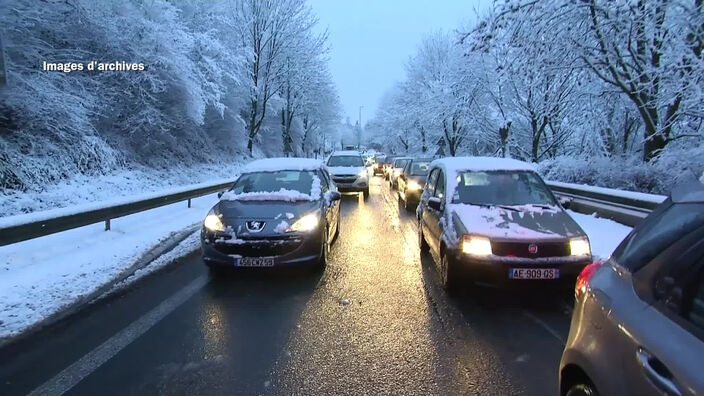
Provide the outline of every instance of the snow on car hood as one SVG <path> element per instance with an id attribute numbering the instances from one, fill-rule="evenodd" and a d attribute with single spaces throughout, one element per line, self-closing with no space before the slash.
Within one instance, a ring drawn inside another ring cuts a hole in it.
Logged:
<path id="1" fill-rule="evenodd" d="M 585 235 L 575 221 L 565 212 L 557 207 L 546 209 L 530 205 L 518 206 L 511 206 L 514 210 L 497 207 L 488 207 L 464 204 L 449 204 L 450 213 L 459 220 L 469 234 L 476 234 L 498 239 L 512 239 L 536 241 L 543 240 L 562 240 L 573 237 Z"/>
<path id="2" fill-rule="evenodd" d="M 335 175 L 350 175 L 355 174 L 353 175 L 359 174 L 362 170 L 367 169 L 364 167 L 328 167 L 328 170 L 330 174 Z"/>

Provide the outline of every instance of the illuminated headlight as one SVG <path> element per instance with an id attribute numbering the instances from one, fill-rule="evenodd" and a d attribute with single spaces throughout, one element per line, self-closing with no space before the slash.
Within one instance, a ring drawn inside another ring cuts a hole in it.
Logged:
<path id="1" fill-rule="evenodd" d="M 590 243 L 587 238 L 583 237 L 573 238 L 569 240 L 570 246 L 570 252 L 571 256 L 587 256 L 591 255 Z"/>
<path id="2" fill-rule="evenodd" d="M 367 169 L 363 169 L 358 173 L 358 177 L 362 178 L 366 178 L 368 176 L 368 172 Z"/>
<path id="3" fill-rule="evenodd" d="M 487 237 L 471 235 L 464 235 L 461 242 L 461 250 L 463 253 L 475 256 L 487 256 L 492 254 L 492 250 L 490 241 Z"/>
<path id="4" fill-rule="evenodd" d="M 205 228 L 211 231 L 224 231 L 224 226 L 219 216 L 215 214 L 211 211 L 206 217 L 203 224 Z"/>
<path id="5" fill-rule="evenodd" d="M 316 229 L 319 223 L 320 219 L 319 215 L 315 213 L 311 213 L 304 216 L 297 220 L 289 229 L 289 231 L 294 232 L 308 232 Z"/>
<path id="6" fill-rule="evenodd" d="M 410 190 L 419 190 L 423 188 L 419 183 L 413 180 L 410 180 L 407 185 L 407 188 Z"/>

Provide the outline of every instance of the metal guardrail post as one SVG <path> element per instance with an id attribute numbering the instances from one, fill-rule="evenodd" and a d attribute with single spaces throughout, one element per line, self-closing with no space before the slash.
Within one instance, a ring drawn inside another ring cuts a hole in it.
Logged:
<path id="1" fill-rule="evenodd" d="M 189 198 L 188 200 L 187 207 L 190 208 L 191 208 L 191 199 Z"/>
<path id="2" fill-rule="evenodd" d="M 106 219 L 105 222 L 105 231 L 110 231 L 111 227 L 110 219 Z"/>

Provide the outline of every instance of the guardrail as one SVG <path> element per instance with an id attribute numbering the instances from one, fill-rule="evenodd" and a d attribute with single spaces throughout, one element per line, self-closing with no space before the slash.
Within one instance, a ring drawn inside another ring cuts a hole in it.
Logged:
<path id="1" fill-rule="evenodd" d="M 632 227 L 636 225 L 644 218 L 659 204 L 667 198 L 664 196 L 639 193 L 603 188 L 598 188 L 573 184 L 548 181 L 546 183 L 556 196 L 568 198 L 571 202 L 569 208 L 577 212 L 589 214 L 594 213 L 603 218 L 607 218 Z"/>
<path id="2" fill-rule="evenodd" d="M 79 212 L 74 208 L 66 208 L 4 218 L 0 219 L 0 246 L 6 245 L 100 222 L 105 222 L 105 229 L 110 230 L 110 220 L 117 218 L 182 201 L 188 201 L 189 208 L 191 199 L 227 189 L 233 184 L 234 179 L 212 184 L 191 186 L 164 194 L 159 194 L 107 204 L 100 203 L 84 206 Z M 571 201 L 570 208 L 581 213 L 597 213 L 600 217 L 609 218 L 626 225 L 634 226 L 650 213 L 650 211 L 667 197 L 636 193 L 556 182 L 546 182 L 558 197 L 566 197 Z"/>
<path id="3" fill-rule="evenodd" d="M 78 212 L 76 208 L 66 208 L 4 218 L 0 219 L 0 246 L 6 245 L 96 223 L 105 222 L 105 229 L 110 230 L 110 220 L 151 209 L 187 200 L 188 207 L 191 207 L 191 199 L 212 193 L 224 190 L 232 186 L 234 180 L 208 184 L 204 184 L 187 187 L 167 193 L 148 195 L 135 199 L 116 202 L 106 205 L 101 203 L 83 206 Z"/>

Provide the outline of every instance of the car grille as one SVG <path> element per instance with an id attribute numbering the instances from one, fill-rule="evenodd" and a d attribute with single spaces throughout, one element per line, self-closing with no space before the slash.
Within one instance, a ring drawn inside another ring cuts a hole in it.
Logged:
<path id="1" fill-rule="evenodd" d="M 268 257 L 285 255 L 295 250 L 301 245 L 302 241 L 300 238 L 292 238 L 288 239 L 269 239 L 247 240 L 246 242 L 238 244 L 218 243 L 214 243 L 214 248 L 220 253 L 228 255 L 239 255 L 243 257 Z"/>
<path id="2" fill-rule="evenodd" d="M 535 243 L 537 246 L 537 252 L 534 254 L 529 252 L 529 247 L 532 243 L 514 242 L 491 242 L 493 254 L 497 256 L 531 258 L 563 257 L 570 256 L 570 250 L 569 243 L 563 242 Z"/>
<path id="3" fill-rule="evenodd" d="M 339 183 L 353 183 L 357 180 L 357 176 L 355 175 L 337 175 L 339 176 L 334 176 L 332 177 L 334 182 Z"/>

